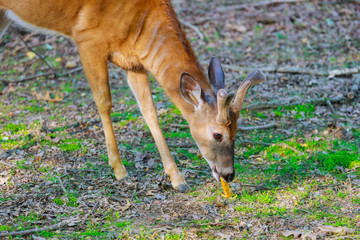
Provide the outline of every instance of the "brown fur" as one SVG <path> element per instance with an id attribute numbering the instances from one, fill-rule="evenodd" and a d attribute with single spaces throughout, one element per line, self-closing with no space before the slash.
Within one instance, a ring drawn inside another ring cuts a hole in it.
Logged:
<path id="1" fill-rule="evenodd" d="M 229 126 L 221 126 L 215 122 L 217 111 L 215 102 L 216 96 L 209 82 L 205 76 L 183 31 L 169 0 L 10 0 L 0 0 L 0 7 L 12 11 L 24 21 L 38 27 L 52 30 L 70 37 L 75 41 L 78 46 L 81 60 L 103 122 L 104 129 L 110 164 L 114 170 L 117 180 L 127 176 L 127 172 L 122 163 L 115 138 L 110 117 L 112 103 L 108 79 L 107 62 L 109 61 L 128 71 L 128 81 L 138 101 L 141 110 L 155 140 L 164 165 L 165 171 L 170 177 L 174 187 L 180 190 L 186 190 L 186 182 L 176 165 L 167 146 L 156 117 L 156 109 L 153 102 L 147 72 L 151 72 L 175 104 L 181 111 L 189 123 L 192 134 L 205 157 L 208 161 L 214 172 L 225 174 L 233 173 L 233 158 L 234 140 L 236 133 L 236 119 L 230 119 L 234 123 Z M 188 74 L 191 84 L 185 84 L 181 86 L 191 86 L 195 89 L 181 89 L 180 81 L 187 81 L 181 78 L 183 72 Z M 221 133 L 224 139 L 221 143 L 214 141 L 213 132 Z M 5 24 L 4 11 L 0 9 L 0 26 Z M 181 91 L 188 95 L 189 99 L 184 98 Z M 196 99 L 197 104 L 192 104 L 190 99 Z"/>

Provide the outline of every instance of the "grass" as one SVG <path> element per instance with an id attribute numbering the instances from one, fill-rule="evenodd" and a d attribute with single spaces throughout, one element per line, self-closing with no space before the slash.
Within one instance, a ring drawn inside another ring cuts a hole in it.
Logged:
<path id="1" fill-rule="evenodd" d="M 107 164 L 108 158 L 100 125 L 82 126 L 67 130 L 66 126 L 78 120 L 69 118 L 67 112 L 76 112 L 76 117 L 89 118 L 98 117 L 96 109 L 86 109 L 92 101 L 89 92 L 82 91 L 73 80 L 58 85 L 59 91 L 68 94 L 63 103 L 53 104 L 12 94 L 13 105 L 0 102 L 0 144 L 3 149 L 18 158 L 8 160 L 15 166 L 10 168 L 5 184 L 12 190 L 23 191 L 55 209 L 63 209 L 63 213 L 57 213 L 51 221 L 46 218 L 46 212 L 36 209 L 13 218 L 11 223 L 0 225 L 0 231 L 24 230 L 57 223 L 61 219 L 77 215 L 82 217 L 86 214 L 93 214 L 83 223 L 76 227 L 81 230 L 40 232 L 36 235 L 44 238 L 93 239 L 129 238 L 144 239 L 184 239 L 197 238 L 216 239 L 211 233 L 222 230 L 233 231 L 225 225 L 237 226 L 242 222 L 258 221 L 262 223 L 287 221 L 290 225 L 299 218 L 307 224 L 315 221 L 320 224 L 351 227 L 360 235 L 358 225 L 360 214 L 355 211 L 349 214 L 346 209 L 354 209 L 360 205 L 360 198 L 353 188 L 349 188 L 349 179 L 359 178 L 360 129 L 351 128 L 354 139 L 348 140 L 333 134 L 337 130 L 325 125 L 313 130 L 302 129 L 301 122 L 317 117 L 316 106 L 310 104 L 281 107 L 273 110 L 257 111 L 242 110 L 242 117 L 250 122 L 274 118 L 279 122 L 284 120 L 291 123 L 291 130 L 284 125 L 279 129 L 260 130 L 238 134 L 235 152 L 236 178 L 232 184 L 233 199 L 223 199 L 221 186 L 213 180 L 207 163 L 197 154 L 198 150 L 175 147 L 171 147 L 172 154 L 181 170 L 189 170 L 186 176 L 192 191 L 184 195 L 169 190 L 169 179 L 165 176 L 163 167 L 159 159 L 158 151 L 147 126 L 128 87 L 118 86 L 112 90 L 115 108 L 111 116 L 116 119 L 114 125 L 123 162 L 131 174 L 128 182 L 116 182 L 113 173 Z M 159 110 L 159 121 L 168 142 L 193 141 L 189 129 L 175 129 L 169 127 L 171 123 L 186 124 L 178 108 L 171 104 L 161 88 L 151 79 L 155 101 L 161 103 Z M 121 211 L 115 203 L 111 208 L 101 206 L 114 196 L 119 198 L 123 194 L 157 222 L 174 225 L 180 231 L 156 232 L 157 227 L 133 207 L 126 211 Z M 139 169 L 133 160 L 137 153 L 146 153 L 146 158 L 156 159 L 154 166 L 148 169 L 142 165 Z M 41 131 L 44 121 L 54 122 L 63 127 L 52 133 Z M 4 206 L 18 199 L 15 191 L 9 196 L 1 189 L 0 201 Z M 237 232 L 237 238 L 249 239 L 253 237 L 254 225 Z M 30 92 L 48 84 L 44 81 L 31 84 L 16 92 Z M 154 189 L 167 197 L 166 202 L 158 202 L 147 190 Z M 162 220 L 163 214 L 151 212 L 156 207 L 161 208 L 172 220 Z M 283 42 L 289 37 L 282 32 L 274 32 L 276 38 Z M 262 39 L 263 25 L 257 25 L 254 33 Z M 284 61 L 289 57 L 280 48 L 275 53 Z M 304 58 L 313 58 L 315 53 L 303 48 Z M 219 28 L 217 33 L 210 37 L 214 39 L 223 39 Z M 245 145 L 240 142 L 245 139 L 261 144 Z M 36 147 L 45 151 L 41 158 L 37 157 Z M 64 182 L 66 193 L 61 189 L 58 177 Z M 178 202 L 175 209 L 169 208 L 167 203 Z M 61 175 L 55 172 L 67 168 L 67 174 Z M 33 176 L 22 183 L 13 180 Z M 27 120 L 38 116 L 43 116 L 42 120 Z M 49 187 L 43 186 L 45 181 L 51 181 Z M 184 206 L 194 207 L 181 212 Z M 56 56 L 48 59 L 55 63 Z M 94 185 L 94 189 L 87 189 L 88 185 Z M 259 186 L 250 188 L 243 184 Z M 47 193 L 48 188 L 53 188 L 53 192 Z M 81 75 L 73 78 L 83 80 Z M 192 216 L 201 216 L 200 221 Z M 219 225 L 210 225 L 217 220 Z M 330 58 L 332 64 L 338 61 Z M 291 135 L 281 131 L 286 129 Z M 276 233 L 276 228 L 268 228 Z M 248 41 L 249 46 L 256 47 Z M 84 196 L 92 197 L 84 200 Z M 99 206 L 94 208 L 99 201 Z"/>
<path id="2" fill-rule="evenodd" d="M 320 221 L 325 224 L 355 228 L 359 215 L 351 217 L 341 215 L 341 201 L 345 201 L 360 205 L 360 198 L 343 189 L 332 189 L 316 194 L 319 186 L 332 184 L 346 180 L 348 174 L 341 170 L 355 168 L 360 165 L 359 152 L 359 141 L 360 131 L 356 129 L 351 130 L 355 137 L 355 141 L 346 141 L 324 133 L 322 128 L 310 137 L 304 137 L 304 133 L 297 131 L 295 136 L 290 138 L 280 133 L 269 130 L 260 130 L 247 134 L 247 138 L 252 141 L 270 143 L 270 145 L 236 145 L 236 176 L 235 183 L 261 185 L 264 190 L 252 191 L 246 189 L 238 190 L 233 190 L 233 194 L 238 196 L 226 203 L 232 205 L 235 212 L 260 219 L 277 218 L 291 218 L 295 216 L 300 216 L 308 221 Z M 48 147 L 56 147 L 66 154 L 74 154 L 81 156 L 89 152 L 89 146 L 93 146 L 95 142 L 84 138 L 75 138 L 71 136 L 66 128 L 40 136 L 36 132 L 40 127 L 40 123 L 12 122 L 3 125 L 0 131 L 1 146 L 6 150 L 27 149 L 40 143 L 41 148 Z M 123 214 L 117 211 L 109 213 L 105 222 L 94 224 L 88 222 L 83 232 L 75 232 L 68 235 L 63 233 L 51 232 L 42 232 L 38 235 L 45 238 L 59 237 L 108 239 L 110 232 L 115 230 L 119 237 L 128 237 L 133 230 L 134 221 L 122 221 Z M 197 183 L 187 195 L 213 205 L 225 204 L 220 186 Z M 276 116 L 297 120 L 306 119 L 314 117 L 315 105 L 300 105 L 289 107 L 279 108 L 273 111 Z M 44 179 L 48 179 L 58 186 L 58 180 L 54 177 L 52 172 L 53 166 L 40 164 L 27 164 L 35 159 L 35 155 L 15 162 L 18 169 L 22 171 L 35 171 L 44 174 Z M 52 203 L 60 207 L 80 208 L 79 201 L 80 194 L 76 192 L 77 184 L 71 180 L 66 187 L 68 193 L 52 198 Z M 192 170 L 204 169 L 206 173 L 208 169 L 206 162 L 199 156 L 186 149 L 177 148 L 174 159 L 184 159 L 189 162 L 185 168 Z M 132 107 L 132 101 L 123 102 L 130 107 L 129 111 L 112 113 L 113 118 L 121 119 L 117 124 L 122 128 L 132 124 L 139 125 L 140 111 Z M 1 225 L 0 229 L 7 231 L 30 229 L 34 227 L 33 223 L 42 219 L 41 213 L 34 213 L 17 218 L 15 226 Z M 151 136 L 149 135 L 139 140 L 140 147 L 135 147 L 126 141 L 120 141 L 124 151 L 137 152 L 145 151 L 157 155 L 157 150 Z M 185 123 L 179 118 L 180 112 L 175 106 L 171 106 L 160 115 L 160 122 L 164 125 L 171 123 Z M 176 129 L 164 132 L 166 139 L 178 141 L 183 139 L 190 140 L 191 136 L 189 129 Z M 104 151 L 98 156 L 105 166 L 94 165 L 90 160 L 81 170 L 86 170 L 80 176 L 89 178 L 86 173 L 88 169 L 98 172 L 107 167 L 108 157 Z M 242 116 L 258 119 L 267 119 L 269 111 L 261 112 L 243 111 Z M 207 221 L 192 221 L 190 225 L 202 225 L 197 236 L 206 236 L 207 232 L 212 228 L 206 225 Z M 181 233 L 169 233 L 164 235 L 164 239 L 188 239 L 190 235 L 185 232 Z M 144 224 L 137 238 L 149 238 L 153 235 L 148 233 Z M 134 163 L 125 156 L 123 160 L 124 165 L 131 169 L 135 167 Z M 41 113 L 40 107 L 34 107 L 27 108 L 29 114 Z M 137 205 L 144 201 L 144 196 L 135 195 L 133 200 Z M 162 165 L 156 163 L 152 171 L 159 173 L 163 172 Z M 66 120 L 61 116 L 52 115 L 49 119 L 59 121 Z M 321 183 L 311 180 L 314 176 L 318 178 L 326 178 Z M 63 88 L 67 91 L 74 91 L 69 84 Z M 197 175 L 211 178 L 210 174 L 205 174 L 201 172 Z M 104 190 L 104 194 L 112 195 L 113 190 Z M 30 184 L 25 188 L 29 190 L 34 186 Z M 93 174 L 92 179 L 98 177 L 99 173 Z M 354 171 L 352 175 L 359 176 L 359 172 Z M 149 131 L 145 124 L 142 130 Z M 289 205 L 284 205 L 285 201 L 289 201 Z M 223 214 L 227 214 L 227 210 L 222 210 Z"/>
<path id="3" fill-rule="evenodd" d="M 296 119 L 303 119 L 312 117 L 316 116 L 314 114 L 315 110 L 315 106 L 311 104 L 305 104 L 305 105 L 285 106 L 284 107 L 280 106 L 275 110 L 273 110 L 273 113 L 278 117 L 286 116 L 290 116 Z"/>

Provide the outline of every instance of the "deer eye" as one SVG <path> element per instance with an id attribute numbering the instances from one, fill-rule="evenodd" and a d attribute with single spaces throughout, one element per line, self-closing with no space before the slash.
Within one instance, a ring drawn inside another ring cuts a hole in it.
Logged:
<path id="1" fill-rule="evenodd" d="M 216 133 L 214 133 L 213 136 L 213 138 L 217 141 L 221 142 L 223 138 L 222 134 Z"/>

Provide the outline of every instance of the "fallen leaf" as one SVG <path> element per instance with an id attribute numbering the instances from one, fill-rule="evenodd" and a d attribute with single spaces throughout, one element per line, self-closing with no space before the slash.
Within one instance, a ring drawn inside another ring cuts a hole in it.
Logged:
<path id="1" fill-rule="evenodd" d="M 26 54 L 26 56 L 30 59 L 31 59 L 35 58 L 36 54 L 34 52 L 30 51 L 29 50 Z"/>
<path id="2" fill-rule="evenodd" d="M 131 207 L 131 204 L 129 200 L 127 198 L 126 201 L 127 202 L 124 206 L 120 206 L 120 210 L 123 211 L 125 211 Z"/>
<path id="3" fill-rule="evenodd" d="M 67 61 L 65 65 L 65 68 L 75 68 L 77 65 L 75 61 Z"/>
<path id="4" fill-rule="evenodd" d="M 7 94 L 15 91 L 16 89 L 15 85 L 12 83 L 10 83 L 8 88 L 6 92 L 4 93 Z"/>
<path id="5" fill-rule="evenodd" d="M 155 199 L 161 200 L 165 200 L 166 198 L 166 196 L 160 194 L 156 194 L 155 197 Z"/>
<path id="6" fill-rule="evenodd" d="M 45 91 L 47 92 L 43 95 L 40 93 L 36 93 L 35 91 L 31 93 L 33 94 L 32 95 L 36 97 L 37 100 L 42 100 L 50 102 L 58 102 L 63 101 L 63 93 L 61 93 L 55 92 L 55 98 L 51 98 L 50 93 L 49 91 Z"/>
<path id="7" fill-rule="evenodd" d="M 153 168 L 154 164 L 155 164 L 155 160 L 152 158 L 148 161 L 147 166 L 147 168 Z"/>
<path id="8" fill-rule="evenodd" d="M 41 157 L 42 159 L 41 155 L 38 155 L 36 158 L 37 163 L 38 162 L 41 161 Z"/>

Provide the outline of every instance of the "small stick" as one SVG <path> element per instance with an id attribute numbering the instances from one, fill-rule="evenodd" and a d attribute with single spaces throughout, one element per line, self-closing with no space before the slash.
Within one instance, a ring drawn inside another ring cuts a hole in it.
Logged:
<path id="1" fill-rule="evenodd" d="M 272 144 L 272 146 L 281 146 L 281 147 L 289 149 L 301 155 L 302 155 L 306 154 L 302 152 L 293 147 L 292 147 L 289 145 L 285 143 L 282 143 L 278 144 Z"/>
<path id="2" fill-rule="evenodd" d="M 52 72 L 56 78 L 58 75 L 58 73 L 50 64 L 44 57 L 27 44 L 25 40 L 18 34 L 18 37 L 21 41 L 26 47 L 29 51 L 34 52 L 48 67 Z"/>
<path id="3" fill-rule="evenodd" d="M 196 146 L 196 144 L 189 143 L 191 144 L 170 144 L 167 146 L 172 147 L 187 148 L 197 147 Z"/>
<path id="4" fill-rule="evenodd" d="M 271 124 L 267 124 L 258 126 L 238 126 L 238 129 L 242 131 L 248 131 L 260 129 L 266 129 L 275 127 L 279 126 L 275 123 L 269 123 Z"/>
<path id="5" fill-rule="evenodd" d="M 336 111 L 329 99 L 327 99 L 326 102 L 329 107 L 333 113 L 334 114 L 336 115 Z"/>
<path id="6" fill-rule="evenodd" d="M 320 188 L 334 187 L 340 186 L 340 184 L 332 184 L 328 185 L 322 185 L 316 186 Z"/>
<path id="7" fill-rule="evenodd" d="M 271 143 L 259 142 L 250 141 L 244 140 L 245 141 L 241 141 L 238 143 L 245 145 L 247 144 L 252 145 L 263 145 L 268 146 L 272 145 Z"/>
<path id="8" fill-rule="evenodd" d="M 203 34 L 199 29 L 198 27 L 192 24 L 187 22 L 184 20 L 180 18 L 177 19 L 181 22 L 180 23 L 187 27 L 191 28 L 192 29 L 199 35 L 201 41 L 202 40 L 204 39 L 204 35 Z"/>
<path id="9" fill-rule="evenodd" d="M 132 205 L 133 205 L 140 214 L 146 217 L 149 221 L 153 222 L 154 220 L 156 223 L 156 220 L 148 216 L 147 214 L 143 213 L 143 211 L 141 211 L 129 198 L 128 200 L 131 204 Z"/>
<path id="10" fill-rule="evenodd" d="M 299 208 L 293 208 L 296 210 L 302 211 L 307 213 L 313 215 L 313 213 L 307 210 Z"/>
<path id="11" fill-rule="evenodd" d="M 16 167 L 16 165 L 8 163 L 1 161 L 0 160 L 0 164 L 2 164 L 12 167 Z"/>
<path id="12" fill-rule="evenodd" d="M 65 220 L 59 223 L 45 227 L 41 228 L 37 228 L 28 230 L 11 232 L 0 232 L 0 237 L 13 236 L 21 236 L 44 231 L 51 231 L 59 229 L 71 223 L 76 222 L 77 219 L 68 219 L 70 220 Z"/>
<path id="13" fill-rule="evenodd" d="M 60 177 L 56 175 L 55 175 L 58 180 L 61 187 L 64 193 L 68 193 L 67 192 Z"/>
<path id="14" fill-rule="evenodd" d="M 27 81 L 36 79 L 37 78 L 46 76 L 55 74 L 52 72 L 46 72 L 48 73 L 36 74 L 38 75 L 29 76 L 29 77 L 17 80 L 14 80 L 0 79 L 0 83 L 10 84 L 11 83 L 18 83 Z M 58 76 L 62 77 L 82 70 L 82 67 L 79 67 L 68 71 L 64 73 L 58 73 Z"/>
<path id="15" fill-rule="evenodd" d="M 85 223 L 92 214 L 94 213 L 98 206 L 99 205 L 99 201 L 97 201 L 93 207 L 90 213 L 89 212 L 83 220 L 82 220 L 81 224 L 85 224 Z"/>
<path id="16" fill-rule="evenodd" d="M 189 128 L 189 126 L 188 125 L 180 124 L 169 124 L 169 126 L 179 128 Z"/>
<path id="17" fill-rule="evenodd" d="M 329 78 L 337 76 L 344 75 L 355 74 L 360 72 L 360 68 L 349 68 L 330 70 L 318 70 L 305 68 L 291 67 L 287 66 L 283 67 L 272 66 L 258 67 L 243 67 L 225 64 L 221 64 L 223 68 L 235 71 L 244 72 L 249 72 L 253 71 L 257 69 L 262 71 L 265 72 L 282 73 L 297 74 L 306 74 L 320 76 L 328 76 Z M 206 65 L 209 63 L 202 62 L 202 64 Z"/>
<path id="18" fill-rule="evenodd" d="M 264 0 L 266 1 L 261 1 L 256 3 L 250 4 L 248 3 L 236 5 L 231 5 L 226 7 L 218 8 L 217 11 L 222 12 L 226 12 L 231 9 L 232 10 L 236 10 L 245 9 L 251 7 L 260 7 L 273 4 L 288 3 L 292 3 L 303 2 L 306 0 Z"/>
<path id="19" fill-rule="evenodd" d="M 49 73 L 44 73 L 35 75 L 25 78 L 13 81 L 12 80 L 0 79 L 0 82 L 7 84 L 14 83 L 18 83 L 27 81 L 35 79 L 39 77 L 41 77 L 51 75 L 54 73 L 52 72 L 47 72 Z"/>

